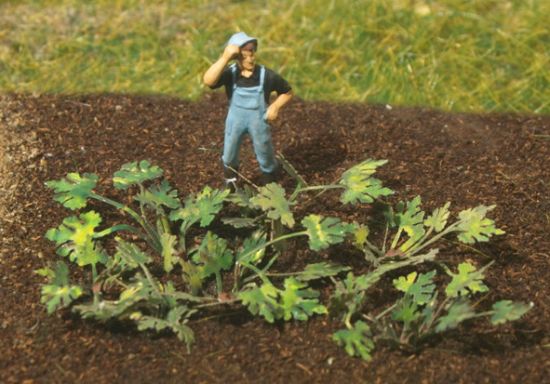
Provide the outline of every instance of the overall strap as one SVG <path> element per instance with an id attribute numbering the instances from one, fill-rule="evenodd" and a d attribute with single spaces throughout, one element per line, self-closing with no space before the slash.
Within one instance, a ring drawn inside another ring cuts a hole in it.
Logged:
<path id="1" fill-rule="evenodd" d="M 237 72 L 237 67 L 236 63 L 233 63 L 230 67 L 232 75 L 233 85 L 233 92 L 236 88 Z"/>
<path id="2" fill-rule="evenodd" d="M 259 87 L 260 85 L 260 90 L 263 91 L 265 76 L 265 68 L 264 66 L 260 66 L 260 80 Z"/>

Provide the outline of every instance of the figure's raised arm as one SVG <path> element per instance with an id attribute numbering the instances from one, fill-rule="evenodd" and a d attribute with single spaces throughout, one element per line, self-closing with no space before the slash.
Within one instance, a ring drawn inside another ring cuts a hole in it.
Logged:
<path id="1" fill-rule="evenodd" d="M 224 51 L 219 59 L 213 64 L 210 67 L 205 73 L 203 77 L 203 83 L 208 86 L 212 87 L 216 84 L 220 77 L 224 69 L 231 60 L 236 58 L 239 54 L 240 50 L 239 46 L 235 45 L 227 45 Z"/>

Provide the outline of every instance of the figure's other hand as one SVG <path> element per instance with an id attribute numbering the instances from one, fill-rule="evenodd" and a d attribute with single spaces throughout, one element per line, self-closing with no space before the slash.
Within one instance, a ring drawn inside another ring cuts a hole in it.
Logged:
<path id="1" fill-rule="evenodd" d="M 225 49 L 224 48 L 223 57 L 228 61 L 237 58 L 240 52 L 240 47 L 236 45 L 227 45 Z"/>
<path id="2" fill-rule="evenodd" d="M 279 107 L 277 105 L 273 104 L 271 104 L 268 108 L 266 112 L 266 120 L 269 122 L 275 121 L 277 119 L 279 111 Z"/>

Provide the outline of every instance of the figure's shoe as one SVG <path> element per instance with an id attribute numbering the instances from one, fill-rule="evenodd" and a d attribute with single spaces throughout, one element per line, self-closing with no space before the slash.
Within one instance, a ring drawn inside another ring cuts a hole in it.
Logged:
<path id="1" fill-rule="evenodd" d="M 267 172 L 262 173 L 261 182 L 262 185 L 266 185 L 270 183 L 277 182 L 280 180 L 281 176 L 281 167 L 279 164 L 274 172 L 269 173 L 265 173 Z"/>
<path id="2" fill-rule="evenodd" d="M 224 166 L 224 169 L 225 187 L 229 189 L 231 193 L 232 193 L 236 192 L 239 188 L 238 187 L 238 180 L 237 173 L 231 169 L 228 168 Z"/>

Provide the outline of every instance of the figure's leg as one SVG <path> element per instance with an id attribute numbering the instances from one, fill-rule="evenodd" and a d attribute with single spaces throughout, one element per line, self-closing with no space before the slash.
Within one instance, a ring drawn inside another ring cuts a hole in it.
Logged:
<path id="1" fill-rule="evenodd" d="M 252 122 L 249 130 L 257 160 L 261 170 L 264 175 L 264 179 L 269 179 L 269 182 L 275 181 L 277 171 L 279 166 L 275 156 L 271 136 L 271 127 L 261 117 Z"/>
<path id="2" fill-rule="evenodd" d="M 236 189 L 237 175 L 232 169 L 238 170 L 239 166 L 239 155 L 241 143 L 246 130 L 241 119 L 237 115 L 239 114 L 234 111 L 230 110 L 226 120 L 224 138 L 224 148 L 222 158 L 225 182 L 232 190 Z"/>

